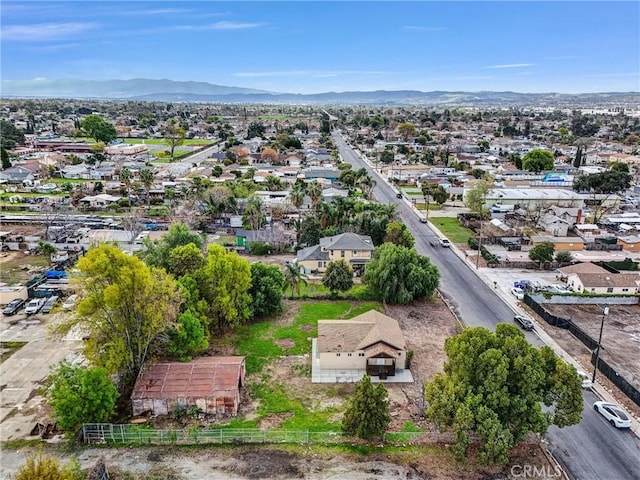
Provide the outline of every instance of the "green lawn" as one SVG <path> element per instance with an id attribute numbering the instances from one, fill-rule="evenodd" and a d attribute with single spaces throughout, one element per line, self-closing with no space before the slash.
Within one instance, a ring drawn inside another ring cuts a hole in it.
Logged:
<path id="1" fill-rule="evenodd" d="M 429 219 L 452 243 L 467 243 L 468 239 L 475 236 L 473 231 L 461 225 L 460 224 L 457 218 L 443 217 L 433 217 Z"/>
<path id="2" fill-rule="evenodd" d="M 124 139 L 124 143 L 131 144 L 166 145 L 168 144 L 164 139 L 160 138 L 147 139 L 129 138 Z M 187 146 L 200 145 L 207 145 L 216 143 L 212 140 L 206 139 L 185 139 L 183 145 Z"/>
<path id="3" fill-rule="evenodd" d="M 338 430 L 340 425 L 330 419 L 334 415 L 343 409 L 334 406 L 324 407 L 318 406 L 316 397 L 320 391 L 322 398 L 344 398 L 345 389 L 353 386 L 329 385 L 318 385 L 306 392 L 291 390 L 286 383 L 272 381 L 265 367 L 279 357 L 285 355 L 300 355 L 309 354 L 311 350 L 311 338 L 317 336 L 317 322 L 321 319 L 342 319 L 351 318 L 372 309 L 381 308 L 378 302 L 324 301 L 320 302 L 304 302 L 291 325 L 279 325 L 271 320 L 243 326 L 237 329 L 236 334 L 228 341 L 236 345 L 238 354 L 246 356 L 247 374 L 260 374 L 260 380 L 250 384 L 252 398 L 260 401 L 257 411 L 259 418 L 254 420 L 236 419 L 224 427 L 256 427 L 260 419 L 272 415 L 287 417 L 281 425 L 286 429 L 323 431 Z M 309 376 L 308 366 L 296 365 L 300 370 L 293 370 L 290 375 Z M 275 341 L 286 339 L 292 341 L 293 345 L 287 348 L 281 348 Z"/>
<path id="4" fill-rule="evenodd" d="M 247 373 L 260 372 L 265 365 L 280 355 L 301 355 L 310 352 L 311 346 L 309 338 L 317 336 L 317 320 L 322 319 L 330 319 L 351 318 L 372 309 L 379 308 L 379 304 L 375 302 L 326 301 L 303 304 L 292 325 L 288 326 L 278 326 L 269 320 L 240 327 L 231 342 L 236 345 L 239 354 L 247 356 Z M 278 346 L 273 340 L 291 339 L 295 344 L 285 350 Z"/>

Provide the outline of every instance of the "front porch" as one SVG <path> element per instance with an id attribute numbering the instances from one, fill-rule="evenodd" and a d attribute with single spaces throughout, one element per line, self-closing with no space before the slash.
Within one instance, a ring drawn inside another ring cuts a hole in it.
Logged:
<path id="1" fill-rule="evenodd" d="M 372 383 L 413 383 L 414 381 L 411 371 L 408 369 L 395 369 L 395 360 L 388 358 L 380 358 L 372 357 L 367 359 L 367 369 L 320 369 L 320 359 L 317 348 L 317 338 L 312 340 L 312 383 L 354 383 L 358 382 L 366 375 L 370 375 Z M 378 365 L 378 360 L 386 361 L 390 359 L 393 363 L 394 372 L 391 376 L 388 371 L 389 366 L 386 363 L 382 365 Z M 387 372 L 387 375 L 379 376 L 374 376 L 380 373 L 379 367 L 383 366 L 383 372 Z M 372 366 L 368 363 L 373 359 Z M 378 373 L 373 373 L 376 368 Z"/>

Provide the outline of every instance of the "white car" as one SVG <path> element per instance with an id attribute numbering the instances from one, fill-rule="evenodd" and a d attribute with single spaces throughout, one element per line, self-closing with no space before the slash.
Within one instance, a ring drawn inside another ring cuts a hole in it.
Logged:
<path id="1" fill-rule="evenodd" d="M 511 293 L 519 300 L 523 300 L 524 298 L 524 294 L 525 294 L 524 290 L 518 287 L 515 287 L 511 289 Z"/>
<path id="2" fill-rule="evenodd" d="M 78 295 L 74 294 L 70 296 L 69 296 L 63 304 L 62 307 L 65 310 L 71 309 L 75 304 L 78 298 Z"/>
<path id="3" fill-rule="evenodd" d="M 451 247 L 451 243 L 448 239 L 444 238 L 440 238 L 439 241 L 440 246 L 442 247 L 449 248 Z"/>
<path id="4" fill-rule="evenodd" d="M 38 313 L 43 306 L 46 300 L 47 299 L 41 298 L 35 298 L 31 300 L 26 304 L 26 305 L 24 313 L 27 315 L 30 315 Z"/>
<path id="5" fill-rule="evenodd" d="M 581 381 L 581 387 L 587 389 L 592 387 L 592 382 L 588 374 L 584 372 L 579 370 L 577 374 Z"/>
<path id="6" fill-rule="evenodd" d="M 618 406 L 614 404 L 602 401 L 599 401 L 594 403 L 593 407 L 595 411 L 601 414 L 604 418 L 608 420 L 611 425 L 617 428 L 631 428 L 631 422 L 629 416 Z"/>

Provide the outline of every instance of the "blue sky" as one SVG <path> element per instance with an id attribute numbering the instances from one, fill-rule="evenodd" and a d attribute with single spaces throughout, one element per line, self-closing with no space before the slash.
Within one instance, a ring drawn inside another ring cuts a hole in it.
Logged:
<path id="1" fill-rule="evenodd" d="M 444 2 L 415 1 L 411 2 L 242 2 L 185 2 L 171 1 L 139 2 L 77 1 L 19 2 L 1 1 L 1 77 L 3 81 L 46 79 L 120 79 L 141 78 L 204 81 L 216 84 L 295 93 L 388 89 L 545 92 L 577 93 L 611 91 L 640 91 L 640 2 L 552 2 L 548 1 Z"/>

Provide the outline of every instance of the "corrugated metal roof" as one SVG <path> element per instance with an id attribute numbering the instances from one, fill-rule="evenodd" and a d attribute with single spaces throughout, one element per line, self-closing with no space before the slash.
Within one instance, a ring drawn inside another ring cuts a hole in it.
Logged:
<path id="1" fill-rule="evenodd" d="M 187 363 L 173 362 L 159 362 L 145 370 L 138 377 L 131 396 L 131 400 L 150 398 L 203 397 L 218 396 L 222 393 L 234 392 L 238 390 L 244 367 L 245 357 L 202 357 Z"/>

